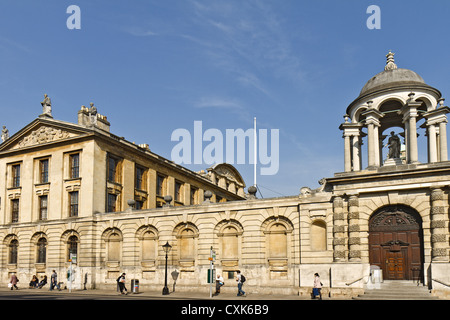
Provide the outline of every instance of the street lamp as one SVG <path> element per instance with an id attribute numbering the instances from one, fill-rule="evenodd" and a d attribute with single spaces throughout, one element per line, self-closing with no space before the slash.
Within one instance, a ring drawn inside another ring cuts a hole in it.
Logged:
<path id="1" fill-rule="evenodd" d="M 169 290 L 167 286 L 167 265 L 168 253 L 171 249 L 172 246 L 167 241 L 165 245 L 162 246 L 165 253 L 166 253 L 165 260 L 165 284 L 162 293 L 163 295 L 167 295 L 169 294 Z"/>

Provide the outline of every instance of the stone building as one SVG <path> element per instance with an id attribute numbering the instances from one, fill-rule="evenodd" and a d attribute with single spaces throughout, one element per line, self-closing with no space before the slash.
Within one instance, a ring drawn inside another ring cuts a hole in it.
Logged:
<path id="1" fill-rule="evenodd" d="M 4 172 L 0 187 L 1 206 L 0 211 L 0 276 L 4 283 L 13 271 L 22 279 L 49 274 L 55 268 L 66 285 L 70 253 L 77 258 L 72 263 L 74 274 L 72 285 L 76 288 L 115 288 L 118 273 L 126 272 L 129 279 L 139 279 L 142 290 L 161 290 L 164 283 L 165 257 L 163 245 L 167 243 L 172 247 L 167 256 L 170 290 L 207 290 L 207 271 L 210 266 L 211 248 L 215 253 L 214 267 L 225 279 L 224 291 L 235 292 L 235 272 L 240 269 L 247 277 L 247 289 L 251 292 L 310 295 L 314 272 L 319 272 L 327 292 L 333 296 L 355 296 L 372 284 L 373 269 L 380 269 L 384 279 L 416 281 L 431 288 L 436 295 L 447 296 L 450 281 L 449 244 L 449 198 L 450 164 L 447 160 L 446 108 L 438 90 L 426 84 L 422 78 L 411 70 L 396 68 L 392 53 L 388 53 L 385 70 L 368 81 L 357 98 L 348 107 L 341 128 L 344 139 L 344 171 L 320 180 L 319 189 L 301 188 L 299 194 L 288 197 L 257 199 L 251 187 L 244 193 L 245 184 L 237 170 L 229 164 L 218 164 L 201 173 L 195 173 L 150 152 L 147 145 L 136 145 L 110 133 L 106 117 L 98 114 L 94 106 L 79 110 L 77 124 L 54 120 L 48 104 L 43 115 L 0 144 L 0 173 Z M 420 164 L 418 156 L 424 152 L 428 160 Z"/>

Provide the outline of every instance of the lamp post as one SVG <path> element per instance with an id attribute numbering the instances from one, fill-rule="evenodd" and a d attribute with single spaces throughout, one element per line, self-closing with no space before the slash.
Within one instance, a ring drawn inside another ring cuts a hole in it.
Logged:
<path id="1" fill-rule="evenodd" d="M 165 253 L 166 253 L 165 260 L 165 284 L 162 293 L 163 295 L 167 295 L 169 294 L 169 290 L 167 286 L 167 267 L 168 253 L 170 250 L 172 246 L 167 241 L 165 245 L 162 246 Z"/>

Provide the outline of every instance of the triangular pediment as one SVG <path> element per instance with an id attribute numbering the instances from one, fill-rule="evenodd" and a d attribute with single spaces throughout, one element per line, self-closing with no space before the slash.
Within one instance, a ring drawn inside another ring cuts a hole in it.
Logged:
<path id="1" fill-rule="evenodd" d="M 89 134 L 90 130 L 80 126 L 70 123 L 57 120 L 45 119 L 37 119 L 3 142 L 0 146 L 0 151 L 6 151 L 20 149 L 56 142 L 63 140 L 77 137 L 83 135 Z"/>

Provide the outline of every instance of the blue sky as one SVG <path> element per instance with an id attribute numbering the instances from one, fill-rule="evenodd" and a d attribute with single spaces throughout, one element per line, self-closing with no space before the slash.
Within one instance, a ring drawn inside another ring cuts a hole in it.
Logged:
<path id="1" fill-rule="evenodd" d="M 80 106 L 94 102 L 100 113 L 107 116 L 113 133 L 135 143 L 148 143 L 152 151 L 169 159 L 176 142 L 171 141 L 172 132 L 181 127 L 193 132 L 194 121 L 202 121 L 203 129 L 215 128 L 225 133 L 226 129 L 247 129 L 253 127 L 253 117 L 257 118 L 258 128 L 279 129 L 280 158 L 279 172 L 275 175 L 257 177 L 262 197 L 297 195 L 302 186 L 317 188 L 319 179 L 343 171 L 343 139 L 339 127 L 346 109 L 370 78 L 384 69 L 386 52 L 393 50 L 398 67 L 415 70 L 429 84 L 440 90 L 445 98 L 450 89 L 449 36 L 450 1 L 319 0 L 315 1 L 291 0 L 220 0 L 140 0 L 103 1 L 97 0 L 48 0 L 44 1 L 2 0 L 0 4 L 0 61 L 1 125 L 6 125 L 11 135 L 36 118 L 42 111 L 40 103 L 45 92 L 51 97 L 54 118 L 75 123 Z M 66 25 L 68 5 L 78 5 L 81 10 L 81 30 L 69 30 Z M 369 30 L 366 25 L 368 6 L 374 4 L 381 8 L 381 30 Z M 253 182 L 253 166 L 236 165 L 249 187 Z M 195 171 L 208 168 L 208 164 L 186 166 Z"/>

